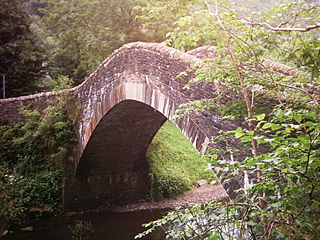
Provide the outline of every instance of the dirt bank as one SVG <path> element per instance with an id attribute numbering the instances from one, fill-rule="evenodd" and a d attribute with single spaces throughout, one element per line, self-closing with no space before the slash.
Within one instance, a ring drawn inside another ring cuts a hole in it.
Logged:
<path id="1" fill-rule="evenodd" d="M 105 210 L 115 212 L 126 212 L 143 210 L 162 209 L 173 209 L 179 206 L 186 206 L 192 203 L 198 203 L 212 201 L 222 201 L 228 199 L 228 195 L 227 194 L 221 185 L 213 185 L 205 184 L 194 189 L 188 191 L 175 199 L 167 199 L 161 202 L 152 202 L 142 201 L 138 203 L 131 204 L 123 206 L 113 207 Z"/>

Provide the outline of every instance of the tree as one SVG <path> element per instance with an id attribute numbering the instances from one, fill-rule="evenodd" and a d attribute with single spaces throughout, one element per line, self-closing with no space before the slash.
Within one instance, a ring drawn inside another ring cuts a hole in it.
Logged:
<path id="1" fill-rule="evenodd" d="M 30 94 L 35 92 L 37 88 L 36 83 L 43 75 L 43 49 L 37 44 L 37 38 L 30 28 L 30 18 L 27 12 L 23 10 L 18 0 L 2 0 L 0 7 L 0 19 L 1 23 L 0 26 L 0 74 L 5 74 L 7 79 L 6 86 L 6 96 L 11 97 Z"/>
<path id="2" fill-rule="evenodd" d="M 143 20 L 135 17 L 141 10 L 134 6 L 138 5 L 141 7 L 145 5 L 147 1 L 143 0 L 118 1 L 114 0 L 98 0 L 60 1 L 46 0 L 47 6 L 44 11 L 43 23 L 46 27 L 47 33 L 47 41 L 51 46 L 50 59 L 49 63 L 52 75 L 55 79 L 59 75 L 63 75 L 73 79 L 76 85 L 80 83 L 106 58 L 116 49 L 129 42 L 138 41 L 160 41 L 164 40 L 165 34 L 148 31 L 142 27 Z"/>

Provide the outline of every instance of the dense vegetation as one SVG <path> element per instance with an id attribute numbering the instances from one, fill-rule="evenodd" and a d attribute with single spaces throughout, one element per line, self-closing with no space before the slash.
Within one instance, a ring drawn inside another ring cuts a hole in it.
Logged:
<path id="1" fill-rule="evenodd" d="M 84 81 L 86 76 L 93 72 L 99 64 L 115 50 L 126 43 L 134 41 L 146 41 L 159 42 L 165 40 L 165 35 L 172 22 L 166 21 L 166 24 L 145 26 L 146 20 L 137 17 L 142 11 L 136 5 L 143 7 L 148 5 L 150 1 L 142 0 L 132 0 L 128 1 L 118 0 L 90 0 L 66 1 L 44 0 L 2 0 L 0 8 L 1 23 L 0 28 L 0 57 L 1 63 L 0 74 L 5 74 L 7 79 L 6 96 L 11 97 L 29 94 L 45 90 L 50 90 L 50 84 L 62 75 L 71 79 L 76 85 Z"/>
<path id="2" fill-rule="evenodd" d="M 31 17 L 22 7 L 19 0 L 1 0 L 0 9 L 0 74 L 5 74 L 7 79 L 6 96 L 10 97 L 29 94 L 34 92 L 37 87 L 36 84 L 37 80 L 44 76 L 44 69 L 43 64 L 45 55 L 44 50 L 38 42 L 40 36 L 38 36 L 31 30 Z"/>
<path id="3" fill-rule="evenodd" d="M 211 178 L 213 174 L 208 170 L 208 166 L 204 159 L 202 159 L 192 145 L 175 125 L 169 121 L 167 121 L 158 132 L 154 138 L 148 149 L 146 157 L 149 164 L 149 176 L 150 184 L 149 199 L 153 201 L 158 201 L 170 197 L 175 197 L 196 185 L 198 179 L 205 179 L 209 182 L 215 179 Z"/>
<path id="4" fill-rule="evenodd" d="M 75 139 L 72 121 L 67 111 L 67 107 L 65 99 L 58 99 L 53 102 L 41 113 L 37 110 L 32 110 L 24 109 L 23 113 L 27 121 L 23 123 L 13 125 L 8 123 L 5 119 L 1 119 L 0 128 L 0 215 L 0 228 L 6 228 L 23 220 L 29 212 L 33 210 L 39 213 L 43 211 L 52 211 L 56 210 L 60 202 L 60 198 L 62 187 L 62 178 L 64 171 L 62 168 L 67 160 L 68 156 L 72 155 L 73 148 Z"/>

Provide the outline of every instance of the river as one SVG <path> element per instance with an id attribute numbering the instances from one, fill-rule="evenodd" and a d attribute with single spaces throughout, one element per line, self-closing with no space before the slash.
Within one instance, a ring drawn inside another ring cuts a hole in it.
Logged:
<path id="1" fill-rule="evenodd" d="M 141 225 L 161 217 L 166 211 L 163 209 L 172 209 L 179 206 L 186 206 L 191 203 L 197 203 L 209 201 L 222 201 L 228 199 L 228 195 L 220 184 L 214 185 L 204 184 L 204 185 L 188 191 L 176 199 L 168 199 L 160 203 L 155 203 L 149 202 L 133 204 L 129 205 L 125 208 L 127 212 L 123 212 L 124 207 L 115 208 L 115 212 L 91 212 L 69 216 L 64 215 L 48 218 L 42 218 L 39 220 L 31 223 L 27 223 L 19 228 L 33 227 L 33 231 L 28 231 L 16 230 L 0 240 L 70 240 L 72 237 L 69 226 L 74 225 L 77 220 L 82 220 L 90 222 L 94 231 L 90 236 L 89 240 L 133 240 L 135 235 L 145 230 Z M 145 240 L 157 240 L 164 239 L 163 233 L 160 231 L 142 239 Z"/>
<path id="2" fill-rule="evenodd" d="M 33 230 L 29 231 L 17 230 L 7 235 L 0 240 L 8 240 L 68 240 L 72 239 L 72 235 L 68 226 L 75 224 L 76 220 L 80 220 L 90 222 L 94 231 L 93 233 L 90 233 L 90 240 L 133 240 L 135 235 L 146 229 L 141 226 L 144 223 L 154 220 L 160 217 L 164 214 L 164 210 L 145 210 L 143 211 L 127 212 L 123 213 L 97 212 L 90 212 L 79 215 L 71 216 L 60 216 L 48 218 L 43 218 L 39 220 L 20 227 L 28 229 L 32 226 Z M 145 240 L 157 240 L 164 239 L 163 233 L 160 230 L 143 238 Z"/>

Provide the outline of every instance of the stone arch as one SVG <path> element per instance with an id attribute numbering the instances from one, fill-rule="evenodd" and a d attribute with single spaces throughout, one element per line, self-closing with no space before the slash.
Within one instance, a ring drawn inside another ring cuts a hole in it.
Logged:
<path id="1" fill-rule="evenodd" d="M 178 108 L 178 104 L 163 92 L 144 83 L 130 82 L 125 82 L 113 90 L 106 96 L 102 97 L 103 101 L 98 103 L 90 120 L 89 127 L 84 130 L 82 136 L 82 145 L 83 151 L 87 144 L 94 130 L 106 114 L 114 107 L 121 102 L 127 100 L 132 100 L 140 102 L 150 106 L 162 114 L 171 121 L 180 129 L 193 145 L 201 154 L 205 153 L 206 149 L 205 145 L 203 144 L 209 140 L 195 122 L 188 116 L 178 120 L 175 116 L 176 111 Z"/>
<path id="2" fill-rule="evenodd" d="M 193 56 L 159 44 L 139 43 L 133 43 L 125 45 L 117 51 L 108 59 L 81 85 L 74 89 L 79 101 L 84 103 L 78 127 L 79 140 L 78 153 L 76 159 L 79 160 L 88 142 L 93 131 L 106 112 L 121 101 L 128 99 L 140 101 L 153 107 L 174 122 L 183 132 L 195 147 L 202 152 L 206 151 L 202 147 L 202 142 L 206 139 L 204 132 L 194 130 L 199 128 L 196 123 L 188 117 L 181 120 L 173 120 L 173 116 L 180 103 L 184 103 L 190 100 L 208 96 L 209 92 L 199 90 L 204 86 L 197 86 L 194 91 L 183 88 L 188 81 L 193 78 L 193 73 L 177 78 L 178 74 L 189 69 L 193 65 L 198 64 L 202 61 Z M 117 65 L 120 58 L 122 66 Z"/>
<path id="3" fill-rule="evenodd" d="M 72 90 L 75 94 L 77 100 L 82 107 L 78 123 L 78 151 L 73 166 L 73 175 L 65 178 L 64 201 L 65 209 L 74 209 L 93 208 L 108 202 L 114 202 L 121 203 L 121 193 L 117 201 L 107 196 L 100 195 L 104 190 L 98 182 L 109 181 L 98 176 L 103 174 L 98 173 L 95 178 L 89 176 L 94 174 L 85 173 L 79 169 L 87 169 L 81 162 L 86 154 L 86 149 L 95 130 L 106 114 L 119 104 L 130 100 L 140 102 L 153 108 L 167 118 L 173 121 L 181 130 L 197 150 L 203 154 L 206 150 L 206 144 L 210 138 L 218 135 L 220 130 L 231 130 L 237 123 L 222 119 L 218 112 L 214 110 L 206 113 L 196 113 L 190 114 L 181 119 L 173 119 L 175 111 L 181 103 L 204 98 L 212 97 L 212 83 L 199 83 L 191 88 L 184 87 L 194 76 L 194 72 L 191 68 L 196 65 L 201 64 L 201 60 L 193 56 L 159 44 L 143 43 L 131 43 L 123 46 L 104 62 L 100 66 L 84 83 Z M 146 193 L 140 190 L 140 194 L 130 196 L 137 199 Z M 179 74 L 187 70 L 188 74 Z"/>
<path id="4" fill-rule="evenodd" d="M 67 194 L 65 195 L 64 204 L 67 209 L 80 209 L 93 208 L 106 204 L 124 204 L 145 198 L 148 192 L 147 164 L 145 159 L 146 151 L 152 139 L 164 122 L 168 119 L 175 123 L 199 152 L 205 153 L 206 145 L 203 145 L 208 139 L 197 125 L 187 116 L 181 119 L 174 118 L 175 113 L 177 106 L 168 95 L 143 83 L 126 82 L 111 91 L 106 101 L 102 102 L 100 106 L 94 114 L 96 125 L 93 130 L 89 128 L 86 136 L 90 136 L 87 141 L 82 154 L 76 167 L 75 174 L 71 181 L 68 179 L 67 188 Z"/>

